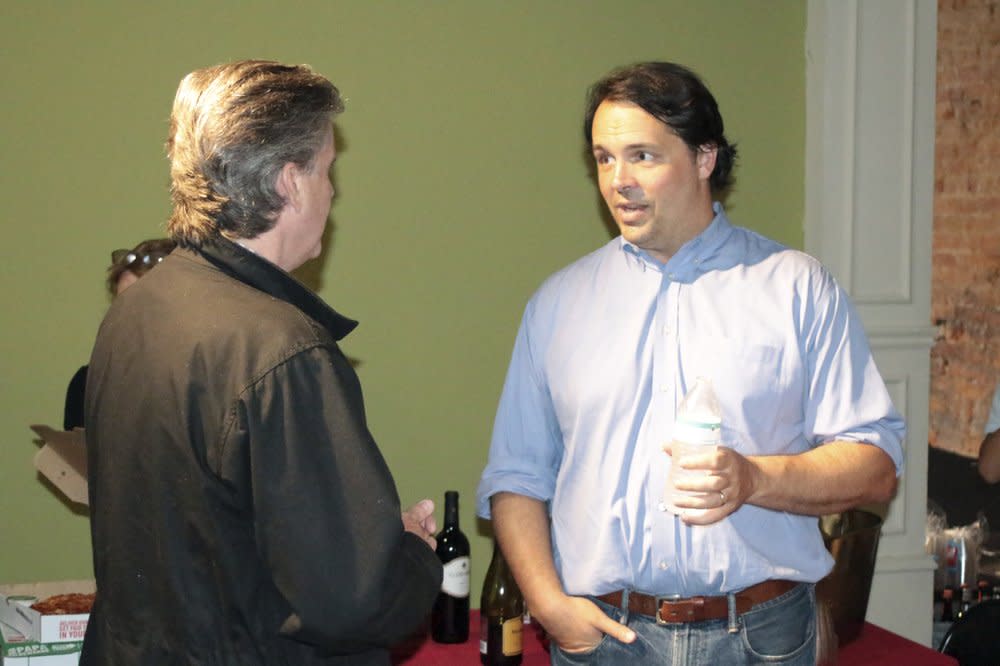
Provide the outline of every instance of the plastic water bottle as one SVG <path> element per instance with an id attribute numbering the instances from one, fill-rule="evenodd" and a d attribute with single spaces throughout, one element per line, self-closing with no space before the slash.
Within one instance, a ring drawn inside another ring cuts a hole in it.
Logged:
<path id="1" fill-rule="evenodd" d="M 718 446 L 721 442 L 721 410 L 710 380 L 704 377 L 698 377 L 694 385 L 683 399 L 679 407 L 673 431 L 673 442 L 671 466 L 667 478 L 662 507 L 678 515 L 694 515 L 704 510 L 677 507 L 674 500 L 682 495 L 701 496 L 702 493 L 676 490 L 676 480 L 702 474 L 697 470 L 687 470 L 680 467 L 679 463 L 686 456 L 704 452 L 707 447 Z"/>

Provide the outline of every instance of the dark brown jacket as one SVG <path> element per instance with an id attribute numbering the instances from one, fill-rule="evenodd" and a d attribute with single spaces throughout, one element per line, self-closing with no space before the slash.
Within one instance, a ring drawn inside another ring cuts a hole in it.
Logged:
<path id="1" fill-rule="evenodd" d="M 367 428 L 359 380 L 336 342 L 356 327 L 282 270 L 226 240 L 201 250 L 179 249 L 115 300 L 102 324 L 90 362 L 86 401 L 92 532 L 98 596 L 86 635 L 81 664 L 131 665 L 180 664 L 389 664 L 387 647 L 405 637 L 428 613 L 441 583 L 441 567 L 432 549 L 402 527 L 398 494 L 386 464 Z"/>

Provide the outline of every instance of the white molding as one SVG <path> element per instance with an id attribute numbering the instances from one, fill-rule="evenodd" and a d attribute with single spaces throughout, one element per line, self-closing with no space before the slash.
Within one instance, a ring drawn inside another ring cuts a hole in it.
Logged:
<path id="1" fill-rule="evenodd" d="M 873 349 L 888 348 L 909 348 L 923 350 L 927 350 L 932 347 L 939 332 L 936 326 L 925 326 L 923 327 L 884 327 L 868 331 L 869 341 Z"/>
<path id="2" fill-rule="evenodd" d="M 932 572 L 937 568 L 937 564 L 933 557 L 927 554 L 903 556 L 877 556 L 875 568 L 875 573 L 892 573 L 909 572 L 913 571 L 918 572 Z"/>
<path id="3" fill-rule="evenodd" d="M 913 73 L 915 69 L 915 9 L 913 3 L 896 1 L 891 7 L 871 2 L 859 4 L 856 16 L 861 36 L 855 43 L 858 53 L 855 59 L 861 66 L 854 91 L 855 135 L 849 138 L 855 144 L 854 159 L 851 169 L 855 208 L 852 213 L 849 251 L 854 300 L 858 305 L 911 304 L 915 301 L 912 286 L 912 197 L 913 185 L 910 166 L 913 160 L 912 142 L 915 110 Z M 891 238 L 891 243 L 879 242 Z"/>
<path id="4" fill-rule="evenodd" d="M 927 645 L 930 640 L 931 591 L 933 563 L 923 551 L 926 503 L 930 352 L 938 330 L 930 324 L 931 253 L 936 63 L 936 0 L 808 0 L 806 39 L 806 217 L 803 224 L 806 250 L 821 260 L 851 296 L 869 336 L 873 353 L 899 411 L 907 419 L 904 471 L 895 500 L 889 505 L 882 533 L 869 616 L 872 621 Z M 907 596 L 907 604 L 883 596 L 902 592 Z"/>

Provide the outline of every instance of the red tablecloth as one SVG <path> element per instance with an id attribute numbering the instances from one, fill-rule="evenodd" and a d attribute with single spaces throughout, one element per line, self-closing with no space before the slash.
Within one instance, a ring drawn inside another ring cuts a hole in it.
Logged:
<path id="1" fill-rule="evenodd" d="M 910 640 L 866 622 L 857 639 L 839 649 L 838 663 L 847 666 L 883 666 L 887 664 L 905 664 L 909 666 L 956 666 L 956 660 Z M 393 663 L 402 666 L 473 666 L 479 664 L 479 612 L 474 610 L 470 619 L 470 639 L 462 644 L 445 645 L 435 643 L 428 637 L 416 640 L 400 648 L 394 656 Z M 545 646 L 539 639 L 538 624 L 527 626 L 524 635 L 524 650 L 522 666 L 549 666 L 549 657 Z"/>
<path id="2" fill-rule="evenodd" d="M 955 658 L 943 654 L 870 623 L 865 623 L 858 638 L 839 649 L 837 663 L 847 665 L 890 664 L 958 666 Z"/>

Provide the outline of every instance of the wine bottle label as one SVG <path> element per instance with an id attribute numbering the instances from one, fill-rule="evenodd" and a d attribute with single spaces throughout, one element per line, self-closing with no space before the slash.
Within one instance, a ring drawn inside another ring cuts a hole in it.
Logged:
<path id="1" fill-rule="evenodd" d="M 453 559 L 442 567 L 444 571 L 441 590 L 445 593 L 453 597 L 468 597 L 470 589 L 470 559 L 467 555 Z"/>
<path id="2" fill-rule="evenodd" d="M 483 609 L 480 615 L 480 638 L 479 642 L 480 648 L 480 654 L 484 656 L 487 654 L 488 648 L 488 626 L 487 615 Z"/>
<path id="3" fill-rule="evenodd" d="M 504 621 L 502 627 L 502 651 L 505 656 L 513 656 L 522 654 L 523 649 L 522 644 L 522 618 L 518 616 Z"/>

